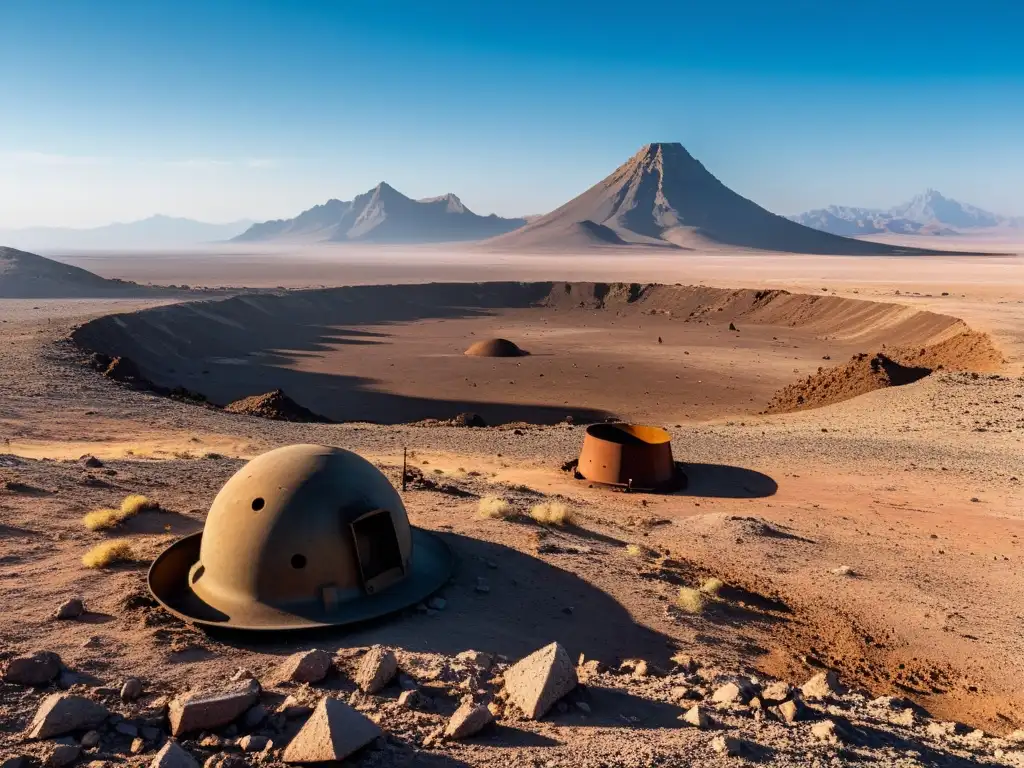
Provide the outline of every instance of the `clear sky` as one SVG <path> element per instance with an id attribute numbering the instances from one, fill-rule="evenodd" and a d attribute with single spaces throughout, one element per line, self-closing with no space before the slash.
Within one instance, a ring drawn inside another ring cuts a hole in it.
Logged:
<path id="1" fill-rule="evenodd" d="M 331 197 L 348 199 L 384 180 L 414 198 L 454 192 L 475 212 L 511 215 L 546 212 L 599 180 L 648 141 L 680 141 L 727 185 L 776 212 L 791 213 L 828 204 L 891 206 L 928 187 L 997 212 L 1024 216 L 1024 6 L 1023 0 L 869 0 L 653 2 L 429 0 L 406 2 L 383 0 L 173 0 L 0 0 L 0 226 L 92 225 L 162 213 L 218 221 L 286 217 Z"/>

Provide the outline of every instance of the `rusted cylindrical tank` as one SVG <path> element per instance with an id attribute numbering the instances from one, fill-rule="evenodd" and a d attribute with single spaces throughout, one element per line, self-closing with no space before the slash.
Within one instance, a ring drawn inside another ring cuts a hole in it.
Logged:
<path id="1" fill-rule="evenodd" d="M 576 472 L 583 478 L 598 483 L 641 490 L 671 490 L 679 485 L 680 475 L 673 460 L 669 433 L 660 427 L 617 423 L 591 424 L 587 429 Z"/>

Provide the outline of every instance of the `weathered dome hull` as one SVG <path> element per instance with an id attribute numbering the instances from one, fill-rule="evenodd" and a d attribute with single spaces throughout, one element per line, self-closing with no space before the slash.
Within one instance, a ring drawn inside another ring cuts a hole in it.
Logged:
<path id="1" fill-rule="evenodd" d="M 212 504 L 203 532 L 176 542 L 156 559 L 149 572 L 150 589 L 159 602 L 181 618 L 198 623 L 245 629 L 283 629 L 345 624 L 380 616 L 413 604 L 439 588 L 451 573 L 451 556 L 446 546 L 430 534 L 411 528 L 399 494 L 377 468 L 356 454 L 343 449 L 312 445 L 282 447 L 253 459 L 226 482 Z"/>

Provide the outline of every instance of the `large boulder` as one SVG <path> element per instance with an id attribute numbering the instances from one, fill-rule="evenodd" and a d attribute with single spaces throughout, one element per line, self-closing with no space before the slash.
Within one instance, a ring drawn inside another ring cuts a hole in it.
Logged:
<path id="1" fill-rule="evenodd" d="M 530 719 L 538 719 L 544 716 L 556 702 L 576 687 L 578 682 L 575 667 L 567 651 L 560 643 L 554 642 L 525 657 L 507 670 L 504 677 L 509 699 L 516 706 Z"/>
<path id="2" fill-rule="evenodd" d="M 376 693 L 383 689 L 394 677 L 398 670 L 397 660 L 393 652 L 388 649 L 378 645 L 371 648 L 361 661 L 354 681 L 364 693 Z"/>
<path id="3" fill-rule="evenodd" d="M 150 764 L 150 768 L 199 768 L 198 762 L 182 747 L 176 742 L 172 740 L 168 740 L 162 748 L 155 756 Z"/>
<path id="4" fill-rule="evenodd" d="M 462 704 L 450 718 L 445 728 L 444 735 L 452 739 L 462 739 L 474 735 L 495 720 L 487 705 L 468 702 Z"/>
<path id="5" fill-rule="evenodd" d="M 285 659 L 279 666 L 275 674 L 276 679 L 280 681 L 289 681 L 299 683 L 315 683 L 321 681 L 328 673 L 332 666 L 332 657 L 326 651 L 315 649 L 293 654 Z"/>
<path id="6" fill-rule="evenodd" d="M 172 735 L 176 736 L 193 731 L 214 729 L 228 724 L 240 716 L 256 703 L 260 693 L 260 687 L 257 681 L 251 679 L 236 682 L 222 688 L 201 690 L 187 693 L 174 699 L 169 706 L 168 714 Z"/>
<path id="7" fill-rule="evenodd" d="M 60 693 L 55 693 L 43 700 L 29 727 L 28 736 L 35 739 L 45 739 L 64 735 L 75 731 L 91 729 L 101 724 L 109 715 L 108 709 L 99 704 L 83 697 Z"/>
<path id="8" fill-rule="evenodd" d="M 45 686 L 57 676 L 61 669 L 61 659 L 56 653 L 45 651 L 37 651 L 32 653 L 11 658 L 4 667 L 3 678 L 4 682 L 30 686 Z"/>

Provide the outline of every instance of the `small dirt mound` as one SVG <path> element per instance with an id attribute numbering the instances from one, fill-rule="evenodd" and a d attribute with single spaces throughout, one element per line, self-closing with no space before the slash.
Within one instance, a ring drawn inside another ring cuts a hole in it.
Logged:
<path id="1" fill-rule="evenodd" d="M 223 408 L 227 412 L 255 416 L 275 420 L 308 423 L 330 423 L 330 420 L 316 414 L 295 402 L 279 388 L 267 393 L 250 396 L 233 402 Z"/>
<path id="2" fill-rule="evenodd" d="M 849 399 L 881 388 L 908 384 L 923 378 L 932 372 L 932 368 L 903 365 L 880 352 L 872 356 L 865 353 L 855 355 L 847 364 L 827 369 L 820 368 L 817 373 L 776 393 L 767 409 L 766 413 L 778 413 L 819 407 Z"/>
<path id="3" fill-rule="evenodd" d="M 469 356 L 492 357 L 517 357 L 529 354 L 517 346 L 514 342 L 501 338 L 493 338 L 476 342 L 466 349 L 464 354 Z"/>

